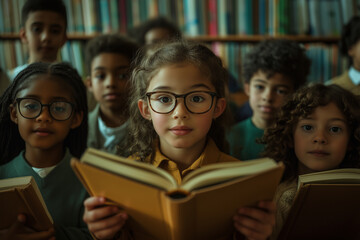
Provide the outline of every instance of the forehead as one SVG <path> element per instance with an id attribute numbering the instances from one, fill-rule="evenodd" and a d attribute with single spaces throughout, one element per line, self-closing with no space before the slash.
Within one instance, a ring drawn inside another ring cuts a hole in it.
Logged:
<path id="1" fill-rule="evenodd" d="M 58 77 L 53 76 L 46 74 L 37 75 L 33 76 L 27 80 L 24 84 L 23 88 L 17 93 L 17 97 L 30 97 L 28 96 L 36 97 L 40 99 L 46 99 L 59 98 L 72 99 L 71 96 L 72 89 L 69 86 L 64 80 Z"/>
<path id="2" fill-rule="evenodd" d="M 273 85 L 282 85 L 287 87 L 291 89 L 293 89 L 293 84 L 292 80 L 288 77 L 280 73 L 274 73 L 270 75 L 260 70 L 253 75 L 251 79 L 251 82 L 262 82 L 266 84 Z"/>
<path id="3" fill-rule="evenodd" d="M 310 115 L 304 118 L 304 117 L 300 118 L 303 119 L 311 118 L 317 120 L 334 120 L 334 119 L 346 121 L 346 118 L 344 114 L 334 102 L 330 102 L 330 103 L 324 106 L 319 106 L 314 109 L 312 113 L 308 114 Z"/>
<path id="4" fill-rule="evenodd" d="M 129 67 L 130 63 L 130 62 L 127 56 L 121 54 L 115 53 L 101 53 L 92 59 L 91 66 L 92 70 L 99 67 L 112 69 L 113 68 Z"/>
<path id="5" fill-rule="evenodd" d="M 64 30 L 65 28 L 65 20 L 61 14 L 51 11 L 41 10 L 39 11 L 34 11 L 30 12 L 26 20 L 26 26 L 30 26 L 33 24 L 41 24 L 53 26 L 62 27 Z"/>
<path id="6" fill-rule="evenodd" d="M 175 64 L 162 67 L 153 77 L 150 82 L 148 87 L 148 91 L 161 90 L 166 90 L 173 91 L 177 93 L 183 93 L 190 90 L 196 90 L 194 89 L 215 91 L 215 88 L 211 82 L 210 78 L 205 74 L 196 66 L 193 64 L 184 62 L 184 63 Z"/>

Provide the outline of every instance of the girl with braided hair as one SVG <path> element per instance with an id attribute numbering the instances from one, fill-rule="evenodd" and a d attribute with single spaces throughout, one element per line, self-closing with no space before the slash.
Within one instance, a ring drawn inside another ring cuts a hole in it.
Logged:
<path id="1" fill-rule="evenodd" d="M 82 204 L 87 195 L 86 191 L 73 172 L 70 166 L 71 156 L 80 157 L 86 147 L 87 131 L 87 103 L 85 87 L 76 70 L 66 63 L 51 64 L 47 63 L 33 63 L 19 73 L 1 97 L 0 106 L 0 179 L 27 176 L 33 176 L 41 192 L 48 209 L 54 221 L 54 228 L 42 232 L 26 231 L 26 216 L 19 214 L 18 219 L 11 227 L 0 234 L 0 239 L 49 239 L 54 236 L 58 239 L 92 239 L 82 220 L 83 208 Z"/>

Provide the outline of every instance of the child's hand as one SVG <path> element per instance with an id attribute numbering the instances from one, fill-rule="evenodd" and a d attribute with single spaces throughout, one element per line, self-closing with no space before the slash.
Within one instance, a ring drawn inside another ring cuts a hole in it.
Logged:
<path id="1" fill-rule="evenodd" d="M 246 237 L 246 239 L 256 240 L 260 240 L 267 239 L 271 234 L 273 230 L 275 223 L 275 214 L 276 206 L 274 202 L 270 201 L 262 201 L 258 203 L 257 208 L 248 207 L 240 208 L 237 213 L 234 217 L 234 225 L 236 229 Z"/>
<path id="2" fill-rule="evenodd" d="M 46 231 L 37 232 L 33 230 L 26 227 L 25 222 L 26 224 L 26 219 L 25 215 L 21 214 L 19 214 L 17 220 L 9 229 L 3 230 L 0 233 L 0 238 L 3 240 L 55 240 L 54 233 L 54 229 L 52 228 Z"/>
<path id="3" fill-rule="evenodd" d="M 122 228 L 125 223 L 127 218 L 127 214 L 116 206 L 108 206 L 104 205 L 105 203 L 105 198 L 101 197 L 90 197 L 84 201 L 85 210 L 83 218 L 84 221 L 88 226 L 89 231 L 93 233 L 97 239 L 112 239 Z"/>

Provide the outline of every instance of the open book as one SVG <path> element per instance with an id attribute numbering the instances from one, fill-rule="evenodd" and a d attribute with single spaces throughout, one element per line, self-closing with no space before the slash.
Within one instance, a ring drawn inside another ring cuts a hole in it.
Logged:
<path id="1" fill-rule="evenodd" d="M 19 177 L 0 180 L 0 229 L 9 228 L 16 220 L 18 214 L 22 213 L 26 215 L 26 225 L 38 231 L 43 231 L 49 229 L 54 224 L 51 215 L 50 215 L 42 197 L 41 193 L 33 177 L 31 176 L 26 176 L 24 177 Z"/>
<path id="2" fill-rule="evenodd" d="M 268 158 L 243 162 L 219 163 L 205 166 L 190 173 L 183 179 L 183 183 L 179 186 L 173 177 L 164 170 L 145 163 L 123 158 L 97 150 L 89 148 L 83 155 L 80 161 L 74 158 L 71 163 L 74 170 L 90 194 L 97 196 L 103 196 L 125 209 L 129 216 L 128 227 L 136 237 L 143 240 L 146 236 L 155 239 L 210 239 L 219 238 L 233 233 L 233 222 L 232 218 L 239 207 L 255 205 L 259 200 L 271 200 L 282 175 L 284 165 L 278 164 Z"/>
<path id="3" fill-rule="evenodd" d="M 346 169 L 339 169 L 308 174 L 299 176 L 298 186 L 298 190 L 291 208 L 287 219 L 279 236 L 278 240 L 293 239 L 291 240 L 304 239 L 315 239 L 319 240 L 324 239 L 360 239 L 360 169 L 350 168 Z"/>

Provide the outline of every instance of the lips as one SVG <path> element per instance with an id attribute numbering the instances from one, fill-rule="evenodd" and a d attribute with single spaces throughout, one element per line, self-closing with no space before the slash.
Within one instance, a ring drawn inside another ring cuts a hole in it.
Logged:
<path id="1" fill-rule="evenodd" d="M 189 134 L 192 130 L 192 129 L 185 126 L 176 126 L 178 127 L 171 128 L 170 131 L 174 134 L 178 136 L 181 136 Z"/>
<path id="2" fill-rule="evenodd" d="M 259 106 L 260 110 L 265 113 L 269 113 L 273 111 L 273 108 L 270 106 Z"/>
<path id="3" fill-rule="evenodd" d="M 118 99 L 120 95 L 116 93 L 110 93 L 103 95 L 103 96 L 105 100 L 113 100 Z"/>
<path id="4" fill-rule="evenodd" d="M 319 150 L 313 150 L 315 151 L 310 151 L 309 154 L 310 154 L 317 157 L 322 157 L 330 155 L 331 154 L 325 151 Z"/>
<path id="5" fill-rule="evenodd" d="M 47 136 L 53 133 L 52 132 L 52 131 L 49 130 L 45 128 L 39 128 L 34 131 L 36 135 L 41 136 Z"/>

